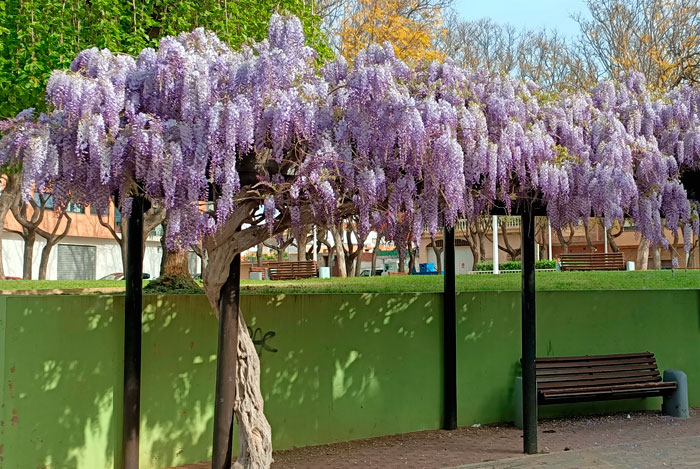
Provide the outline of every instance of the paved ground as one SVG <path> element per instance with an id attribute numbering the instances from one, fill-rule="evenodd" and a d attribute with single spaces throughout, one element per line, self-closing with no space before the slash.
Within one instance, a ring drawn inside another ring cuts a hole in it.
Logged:
<path id="1" fill-rule="evenodd" d="M 607 416 L 540 421 L 538 436 L 540 450 L 549 454 L 522 457 L 522 432 L 511 426 L 495 426 L 467 427 L 452 431 L 427 431 L 275 452 L 273 469 L 325 469 L 376 468 L 393 469 L 404 468 L 421 469 L 469 467 L 492 468 L 554 467 L 560 468 L 609 467 L 700 467 L 700 411 L 691 408 L 691 419 L 675 419 L 661 415 L 657 412 L 645 412 Z M 186 469 L 209 469 L 207 462 L 197 465 L 186 466 Z"/>
<path id="2" fill-rule="evenodd" d="M 700 436 L 686 437 L 665 439 L 635 443 L 626 443 L 582 450 L 530 456 L 501 460 L 496 462 L 479 463 L 460 466 L 452 469 L 478 469 L 533 468 L 546 467 L 564 469 L 599 468 L 650 468 L 673 467 L 700 467 Z"/>

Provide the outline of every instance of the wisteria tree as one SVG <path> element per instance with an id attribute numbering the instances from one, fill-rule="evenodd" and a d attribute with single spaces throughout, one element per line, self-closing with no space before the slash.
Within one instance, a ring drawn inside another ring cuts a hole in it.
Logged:
<path id="1" fill-rule="evenodd" d="M 556 96 L 540 92 L 535 84 L 485 72 L 464 70 L 449 61 L 407 65 L 396 57 L 390 43 L 360 51 L 350 65 L 343 57 L 320 65 L 315 52 L 307 46 L 298 18 L 273 16 L 268 39 L 235 52 L 205 30 L 162 39 L 157 50 L 146 47 L 136 58 L 91 48 L 80 53 L 67 71 L 54 71 L 47 85 L 48 112 L 37 117 L 29 110 L 1 126 L 0 164 L 23 160 L 22 195 L 28 198 L 32 188 L 50 189 L 59 208 L 69 199 L 104 210 L 115 193 L 123 213 L 129 214 L 134 197 L 146 196 L 168 210 L 167 242 L 171 249 L 186 249 L 203 239 L 209 260 L 204 275 L 205 291 L 217 315 L 229 297 L 221 296 L 237 254 L 289 229 L 298 230 L 312 222 L 327 227 L 349 217 L 357 217 L 358 238 L 363 239 L 375 228 L 402 250 L 418 243 L 425 226 L 431 236 L 460 217 L 471 221 L 497 207 L 510 211 L 525 204 L 544 204 L 554 229 L 594 216 L 601 217 L 608 228 L 627 215 L 651 243 L 665 245 L 661 217 L 669 228 L 681 227 L 685 237 L 698 230 L 698 217 L 679 178 L 684 170 L 697 168 L 700 154 L 700 90 L 686 86 L 663 93 L 647 91 L 643 77 L 632 72 L 618 81 L 603 81 L 590 92 Z M 259 361 L 238 310 L 235 412 L 239 423 L 240 452 L 237 464 L 243 467 L 270 467 L 272 447 L 259 386 Z"/>

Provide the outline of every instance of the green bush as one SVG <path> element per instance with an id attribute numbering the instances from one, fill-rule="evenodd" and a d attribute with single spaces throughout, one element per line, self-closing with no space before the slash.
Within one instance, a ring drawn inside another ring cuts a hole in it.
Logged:
<path id="1" fill-rule="evenodd" d="M 508 261 L 506 262 L 499 263 L 499 270 L 521 270 L 521 261 Z M 555 269 L 555 261 L 545 260 L 540 260 L 535 262 L 535 269 Z M 493 271 L 493 261 L 483 261 L 476 264 L 475 269 L 477 271 Z"/>

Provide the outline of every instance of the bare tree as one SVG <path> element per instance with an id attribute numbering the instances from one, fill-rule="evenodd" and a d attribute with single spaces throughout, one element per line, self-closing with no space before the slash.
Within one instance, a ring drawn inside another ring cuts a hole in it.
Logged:
<path id="1" fill-rule="evenodd" d="M 488 238 L 488 234 L 491 229 L 491 218 L 488 216 L 481 216 L 473 221 L 467 221 L 463 229 L 457 230 L 465 241 L 472 252 L 475 265 L 484 260 L 486 255 L 486 242 Z"/>
<path id="2" fill-rule="evenodd" d="M 128 218 L 122 216 L 118 233 L 115 223 L 110 223 L 108 217 L 106 220 L 103 214 L 97 213 L 98 220 L 101 225 L 107 229 L 120 247 L 122 261 L 124 272 L 126 272 L 126 235 L 128 231 Z M 165 219 L 166 215 L 166 211 L 153 206 L 144 213 L 143 220 L 143 248 L 145 252 L 146 241 L 151 232 L 155 230 Z"/>
<path id="3" fill-rule="evenodd" d="M 58 217 L 54 226 L 50 232 L 40 228 L 37 229 L 37 233 L 46 240 L 46 243 L 42 249 L 39 268 L 39 280 L 46 280 L 48 265 L 50 254 L 54 246 L 58 244 L 69 232 L 72 221 L 72 219 L 66 211 L 62 211 Z M 63 219 L 67 220 L 64 227 L 64 229 L 59 231 L 60 226 Z"/>
<path id="4" fill-rule="evenodd" d="M 445 33 L 442 39 L 441 48 L 446 55 L 462 66 L 474 69 L 483 69 L 493 73 L 502 73 L 533 81 L 545 90 L 577 89 L 595 82 L 597 71 L 594 63 L 557 31 L 520 29 L 508 24 L 499 24 L 488 18 L 472 21 L 464 21 L 455 13 L 451 13 L 445 22 Z"/>
<path id="5" fill-rule="evenodd" d="M 569 253 L 569 246 L 572 244 L 575 233 L 575 228 L 572 223 L 568 224 L 569 233 L 568 238 L 565 238 L 562 228 L 555 229 L 555 232 L 564 253 Z"/>
<path id="6" fill-rule="evenodd" d="M 610 77 L 616 77 L 621 73 L 630 70 L 637 70 L 645 75 L 650 85 L 657 88 L 672 87 L 684 82 L 697 82 L 700 63 L 700 6 L 696 0 L 587 0 L 588 14 L 579 14 L 574 17 L 581 29 L 580 46 L 584 54 L 595 59 L 602 73 Z"/>
<path id="7" fill-rule="evenodd" d="M 277 261 L 281 263 L 284 259 L 284 255 L 288 247 L 293 243 L 295 239 L 293 234 L 291 230 L 287 230 L 286 232 L 277 236 L 274 243 L 270 242 L 269 240 L 262 243 L 264 246 L 276 251 Z"/>
<path id="8" fill-rule="evenodd" d="M 24 241 L 23 264 L 23 274 L 21 278 L 31 280 L 32 278 L 33 251 L 39 226 L 43 221 L 45 212 L 45 208 L 50 196 L 46 194 L 37 193 L 38 203 L 32 198 L 29 203 L 25 203 L 19 198 L 15 199 L 16 203 L 12 206 L 11 211 L 15 219 L 22 227 L 21 231 L 13 230 L 7 230 L 20 235 Z M 28 214 L 28 206 L 32 209 Z"/>

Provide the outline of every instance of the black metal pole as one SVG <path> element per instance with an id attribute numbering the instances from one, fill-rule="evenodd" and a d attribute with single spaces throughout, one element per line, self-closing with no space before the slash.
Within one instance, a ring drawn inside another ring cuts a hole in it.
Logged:
<path id="1" fill-rule="evenodd" d="M 128 218 L 126 256 L 126 268 L 125 277 L 126 285 L 125 300 L 124 373 L 123 445 L 122 449 L 124 469 L 137 469 L 139 465 L 140 385 L 141 362 L 142 303 L 143 237 L 143 215 L 145 206 L 148 202 L 141 196 L 136 196 L 133 200 L 131 212 Z"/>
<path id="2" fill-rule="evenodd" d="M 524 453 L 531 454 L 537 453 L 537 398 L 535 361 L 536 353 L 536 318 L 535 295 L 535 231 L 534 214 L 527 204 L 523 210 L 521 219 L 522 241 L 521 245 L 522 251 L 522 376 L 524 447 Z"/>
<path id="3" fill-rule="evenodd" d="M 443 329 L 443 336 L 444 390 L 444 429 L 453 430 L 457 428 L 457 354 L 456 347 L 457 343 L 456 334 L 456 299 L 455 270 L 455 239 L 454 228 L 444 229 L 444 246 L 445 266 L 444 270 Z"/>
<path id="4" fill-rule="evenodd" d="M 212 469 L 230 469 L 232 460 L 231 450 L 232 446 L 235 390 L 235 374 L 237 358 L 237 340 L 240 288 L 240 254 L 236 254 L 231 264 L 228 278 L 221 290 L 219 302 L 219 325 L 217 359 L 216 392 L 213 444 Z"/>

